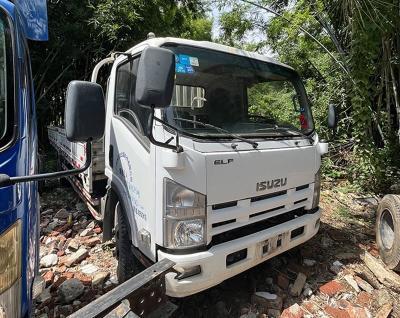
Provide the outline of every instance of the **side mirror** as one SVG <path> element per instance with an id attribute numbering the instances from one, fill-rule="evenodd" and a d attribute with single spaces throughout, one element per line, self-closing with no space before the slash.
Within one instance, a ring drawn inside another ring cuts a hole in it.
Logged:
<path id="1" fill-rule="evenodd" d="M 78 174 L 85 171 L 90 167 L 92 160 L 92 152 L 91 141 L 99 139 L 103 137 L 105 124 L 105 107 L 103 91 L 100 85 L 91 82 L 73 81 L 68 85 L 65 110 L 65 126 L 67 139 L 72 142 L 86 142 L 86 162 L 82 168 L 70 170 L 35 175 L 12 177 L 4 174 L 0 174 L 0 188 L 23 182 L 39 181 L 65 177 Z"/>
<path id="2" fill-rule="evenodd" d="M 88 140 L 97 140 L 102 138 L 104 134 L 105 122 L 105 103 L 103 91 L 101 86 L 95 83 L 82 81 L 72 81 L 68 86 L 66 99 L 65 114 L 65 126 L 67 139 L 72 142 L 85 142 Z"/>
<path id="3" fill-rule="evenodd" d="M 136 102 L 141 105 L 153 108 L 161 108 L 168 107 L 172 99 L 175 75 L 175 56 L 173 52 L 167 49 L 155 47 L 148 47 L 144 49 L 140 58 L 137 75 L 136 88 L 135 94 Z"/>
<path id="4" fill-rule="evenodd" d="M 338 115 L 336 106 L 332 104 L 329 105 L 328 114 L 328 128 L 335 130 L 336 130 L 338 123 Z"/>

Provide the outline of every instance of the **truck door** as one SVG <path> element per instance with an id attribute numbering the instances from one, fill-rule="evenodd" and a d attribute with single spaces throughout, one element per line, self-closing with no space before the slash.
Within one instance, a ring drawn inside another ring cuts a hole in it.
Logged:
<path id="1" fill-rule="evenodd" d="M 132 232 L 132 241 L 147 256 L 154 260 L 154 252 L 150 250 L 153 245 L 147 239 L 145 244 L 136 238 L 136 233 L 144 230 L 152 233 L 149 225 L 154 224 L 154 197 L 155 161 L 154 152 L 147 137 L 148 121 L 150 110 L 142 107 L 135 102 L 135 95 L 136 79 L 140 56 L 138 55 L 133 58 L 127 58 L 118 64 L 115 71 L 112 75 L 110 86 L 115 88 L 109 92 L 114 92 L 114 96 L 109 96 L 108 101 L 107 114 L 111 114 L 110 137 L 106 128 L 106 141 L 109 137 L 110 146 L 107 166 L 112 172 L 112 185 L 118 193 L 127 214 Z"/>

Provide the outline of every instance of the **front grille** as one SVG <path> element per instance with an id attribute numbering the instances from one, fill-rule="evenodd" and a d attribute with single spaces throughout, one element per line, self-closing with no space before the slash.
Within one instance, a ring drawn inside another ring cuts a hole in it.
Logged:
<path id="1" fill-rule="evenodd" d="M 310 211 L 308 211 L 303 208 L 301 208 L 261 221 L 245 226 L 241 227 L 219 234 L 213 236 L 211 244 L 216 245 L 231 241 L 240 238 L 256 233 L 275 226 L 292 220 L 296 218 L 304 215 L 310 213 Z"/>
<path id="2" fill-rule="evenodd" d="M 229 220 L 217 223 L 212 224 L 213 229 L 214 228 L 225 225 L 236 222 L 236 219 L 231 219 L 233 220 Z"/>
<path id="3" fill-rule="evenodd" d="M 250 215 L 250 218 L 256 217 L 264 214 L 276 211 L 284 208 L 284 206 L 278 206 L 278 207 L 263 211 L 256 213 Z"/>
<path id="4" fill-rule="evenodd" d="M 298 209 L 310 209 L 312 204 L 313 184 L 310 184 L 265 194 L 242 199 L 234 201 L 218 202 L 208 206 L 207 210 L 209 226 L 208 234 L 210 239 L 215 236 L 250 224 L 258 222 L 294 211 L 298 211 Z"/>
<path id="5" fill-rule="evenodd" d="M 268 194 L 255 197 L 253 197 L 249 200 L 252 202 L 255 202 L 268 199 L 278 197 L 287 194 L 287 193 L 286 189 L 285 191 L 281 191 Z"/>
<path id="6" fill-rule="evenodd" d="M 309 188 L 309 185 L 307 184 L 305 185 L 301 185 L 303 186 L 296 187 L 296 191 L 298 191 Z"/>
<path id="7" fill-rule="evenodd" d="M 231 207 L 237 206 L 237 201 L 230 201 L 232 202 L 227 202 L 219 204 L 216 204 L 212 206 L 213 210 L 215 210 Z"/>

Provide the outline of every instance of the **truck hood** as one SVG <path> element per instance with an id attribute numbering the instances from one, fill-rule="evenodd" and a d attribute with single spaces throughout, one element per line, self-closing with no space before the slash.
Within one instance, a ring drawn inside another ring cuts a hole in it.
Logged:
<path id="1" fill-rule="evenodd" d="M 263 149 L 239 151 L 219 152 L 205 153 L 206 161 L 206 171 L 207 205 L 226 203 L 232 201 L 245 199 L 285 190 L 309 184 L 314 182 L 315 175 L 319 167 L 317 147 L 316 146 L 304 143 L 303 145 L 291 146 L 286 144 L 276 148 Z"/>

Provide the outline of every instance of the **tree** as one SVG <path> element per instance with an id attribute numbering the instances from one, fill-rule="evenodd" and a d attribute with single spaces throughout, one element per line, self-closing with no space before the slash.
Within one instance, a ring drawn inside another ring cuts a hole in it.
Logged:
<path id="1" fill-rule="evenodd" d="M 399 146 L 398 137 L 400 116 L 399 97 L 400 72 L 399 67 L 400 37 L 399 0 L 373 1 L 338 0 L 286 1 L 277 0 L 221 1 L 220 6 L 228 5 L 228 10 L 221 19 L 223 33 L 221 39 L 222 41 L 252 48 L 262 52 L 269 48 L 284 62 L 291 65 L 299 71 L 304 79 L 314 108 L 314 113 L 323 135 L 328 136 L 325 123 L 327 104 L 332 103 L 339 105 L 341 110 L 340 135 L 339 141 L 352 138 L 355 143 L 347 171 L 349 176 L 366 186 L 383 191 L 391 183 L 396 182 L 399 165 Z M 243 43 L 243 38 L 252 33 L 264 34 L 266 40 L 249 43 Z M 272 15 L 268 13 L 269 8 L 275 10 L 279 15 Z M 316 40 L 329 50 L 328 54 Z M 260 9 L 265 6 L 268 10 Z"/>
<path id="2" fill-rule="evenodd" d="M 63 116 L 65 91 L 69 82 L 76 79 L 88 80 L 95 64 L 110 53 L 114 51 L 124 51 L 146 38 L 147 33 L 154 32 L 159 36 L 174 36 L 208 40 L 211 38 L 211 28 L 212 22 L 206 18 L 202 3 L 197 0 L 176 1 L 172 0 L 163 1 L 157 0 L 48 0 L 48 7 L 50 40 L 46 43 L 31 43 L 31 53 L 38 108 L 38 115 L 41 140 L 46 134 L 46 127 L 49 123 L 62 124 Z"/>

